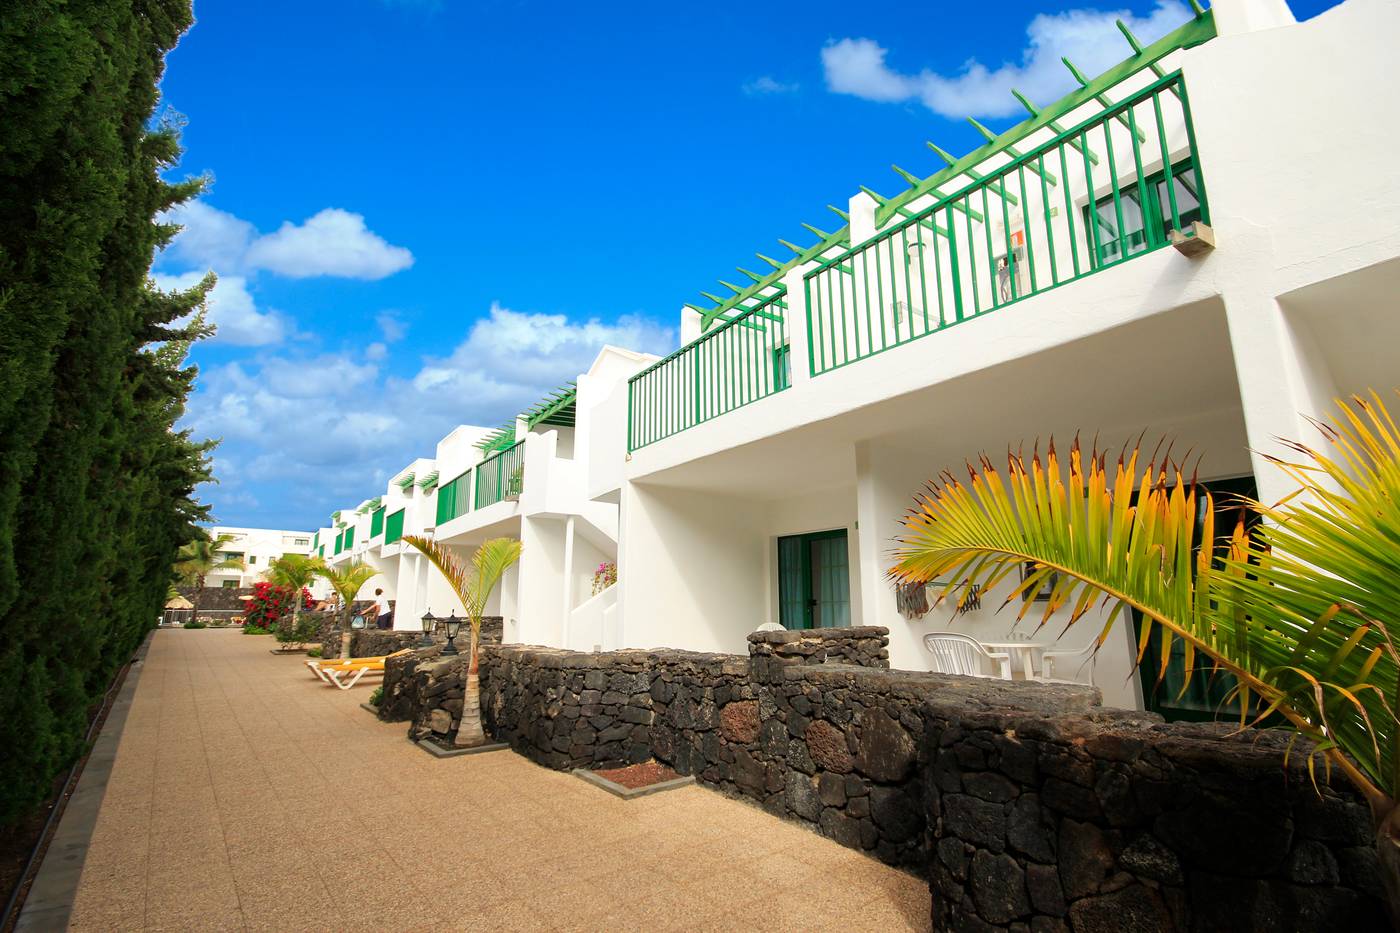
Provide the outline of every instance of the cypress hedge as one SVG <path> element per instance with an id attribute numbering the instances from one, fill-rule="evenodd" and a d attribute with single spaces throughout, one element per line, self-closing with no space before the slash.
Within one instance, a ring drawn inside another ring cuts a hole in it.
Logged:
<path id="1" fill-rule="evenodd" d="M 199 193 L 202 179 L 170 184 L 161 177 L 179 158 L 178 121 L 155 119 L 164 58 L 193 20 L 189 0 L 9 0 L 0 11 L 0 750 L 0 825 L 15 822 L 46 797 L 55 777 L 81 754 L 88 711 L 160 615 L 178 548 L 196 536 L 209 511 L 195 500 L 195 487 L 210 478 L 209 445 L 175 429 L 196 373 L 186 361 L 190 343 L 209 333 L 201 309 L 213 277 L 187 292 L 163 295 L 148 280 L 154 251 L 168 243 L 177 228 L 157 222 L 158 213 Z"/>

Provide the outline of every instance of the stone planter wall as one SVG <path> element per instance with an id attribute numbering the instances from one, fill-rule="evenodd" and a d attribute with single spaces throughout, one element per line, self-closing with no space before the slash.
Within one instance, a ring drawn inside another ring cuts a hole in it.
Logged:
<path id="1" fill-rule="evenodd" d="M 1329 788 L 1319 767 L 1320 794 L 1310 782 L 1299 748 L 1285 769 L 1286 734 L 1253 732 L 1232 737 L 1235 727 L 1221 724 L 1165 724 L 1155 717 L 1101 710 L 1047 718 L 1016 703 L 982 707 L 940 694 L 927 705 L 925 742 L 935 930 L 1138 931 L 1201 930 L 1382 930 L 1386 924 L 1368 808 L 1339 779 Z"/>
<path id="2" fill-rule="evenodd" d="M 755 632 L 748 636 L 750 657 L 756 660 L 756 666 L 762 668 L 767 663 L 766 659 L 795 660 L 801 663 L 818 664 L 829 662 L 888 669 L 888 630 L 878 626 L 853 627 L 804 630 Z"/>
<path id="3" fill-rule="evenodd" d="M 884 669 L 882 629 L 856 635 L 801 638 L 810 633 L 764 633 L 750 637 L 751 657 L 664 650 L 586 653 L 513 645 L 484 647 L 481 662 L 482 713 L 487 733 L 544 766 L 557 769 L 610 767 L 653 757 L 724 793 L 744 797 L 850 847 L 930 877 L 936 930 L 1076 931 L 1377 928 L 1383 914 L 1366 808 L 1342 786 L 1316 794 L 1299 759 L 1283 768 L 1282 737 L 1253 733 L 1226 739 L 1224 726 L 1163 724 L 1154 714 L 1104 710 L 1093 687 L 1017 683 Z M 389 661 L 380 718 L 409 722 L 412 737 L 452 735 L 460 715 L 465 657 L 441 659 L 436 648 Z M 833 663 L 831 645 L 839 645 L 876 666 Z"/>
<path id="4" fill-rule="evenodd" d="M 422 640 L 422 632 L 366 629 L 352 629 L 352 648 L 351 657 L 376 657 L 391 654 L 404 648 L 416 647 Z M 482 644 L 499 644 L 502 638 L 503 622 L 502 617 L 485 617 L 482 622 L 481 637 Z M 341 633 L 338 629 L 325 632 L 322 644 L 322 657 L 331 658 L 340 656 Z M 455 642 L 460 650 L 465 650 L 468 642 L 467 630 L 465 626 Z M 440 643 L 445 643 L 446 639 L 440 627 L 435 639 Z"/>

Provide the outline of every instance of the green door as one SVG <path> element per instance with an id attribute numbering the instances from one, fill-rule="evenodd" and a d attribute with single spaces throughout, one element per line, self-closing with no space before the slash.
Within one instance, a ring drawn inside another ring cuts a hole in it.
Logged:
<path id="1" fill-rule="evenodd" d="M 1159 681 L 1158 674 L 1161 663 L 1161 637 L 1159 630 L 1154 629 L 1138 671 L 1146 707 L 1164 716 L 1168 721 L 1230 719 L 1239 720 L 1239 705 L 1225 702 L 1235 684 L 1234 676 L 1213 671 L 1211 662 L 1197 655 L 1192 677 L 1184 693 L 1182 687 L 1185 677 L 1184 647 L 1179 639 L 1173 639 L 1166 673 Z M 1258 494 L 1253 477 L 1199 483 L 1210 492 L 1214 502 L 1217 538 L 1231 534 L 1239 517 L 1238 497 L 1253 497 Z M 1133 611 L 1134 632 L 1141 632 L 1141 615 Z M 1206 503 L 1201 498 L 1197 506 L 1203 512 Z"/>
<path id="2" fill-rule="evenodd" d="M 850 626 L 849 565 L 846 529 L 828 531 L 778 538 L 778 560 L 780 623 L 788 629 L 806 629 L 816 627 L 843 627 Z"/>

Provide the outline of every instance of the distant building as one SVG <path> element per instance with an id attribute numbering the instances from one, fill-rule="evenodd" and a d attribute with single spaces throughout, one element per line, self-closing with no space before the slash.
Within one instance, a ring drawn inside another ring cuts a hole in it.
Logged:
<path id="1" fill-rule="evenodd" d="M 219 552 L 221 556 L 240 558 L 243 562 L 243 570 L 224 570 L 209 574 L 205 582 L 206 587 L 235 589 L 250 587 L 255 583 L 265 579 L 268 567 L 273 560 L 285 554 L 310 555 L 315 534 L 311 532 L 220 526 L 210 528 L 210 535 L 215 539 L 224 534 L 231 538 Z M 322 581 L 311 588 L 318 597 L 329 591 Z"/>

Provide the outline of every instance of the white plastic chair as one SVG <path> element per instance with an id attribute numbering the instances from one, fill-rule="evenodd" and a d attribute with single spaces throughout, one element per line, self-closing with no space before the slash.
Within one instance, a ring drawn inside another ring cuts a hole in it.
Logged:
<path id="1" fill-rule="evenodd" d="M 1012 680 L 1010 653 L 990 651 L 974 638 L 966 635 L 951 633 L 931 633 L 924 636 L 924 645 L 933 657 L 932 671 L 939 673 L 955 674 Z M 984 661 L 992 663 L 999 672 L 991 675 L 985 672 Z"/>
<path id="2" fill-rule="evenodd" d="M 1059 683 L 1074 683 L 1094 685 L 1094 668 L 1096 664 L 1096 643 L 1091 640 L 1086 646 L 1076 649 L 1048 649 L 1042 655 L 1041 669 L 1036 678 L 1040 682 Z"/>

